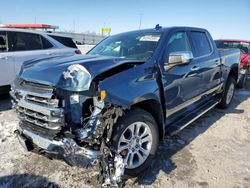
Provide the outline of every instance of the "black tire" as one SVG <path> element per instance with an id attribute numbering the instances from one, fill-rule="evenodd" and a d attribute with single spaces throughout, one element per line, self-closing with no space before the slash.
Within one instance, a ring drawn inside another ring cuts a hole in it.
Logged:
<path id="1" fill-rule="evenodd" d="M 156 154 L 159 142 L 159 133 L 157 124 L 155 120 L 151 114 L 141 109 L 133 109 L 124 115 L 123 117 L 118 120 L 117 124 L 116 124 L 113 129 L 112 140 L 113 147 L 114 145 L 117 150 L 119 140 L 123 133 L 129 125 L 139 121 L 144 123 L 148 125 L 151 131 L 152 135 L 152 146 L 149 155 L 145 161 L 139 167 L 131 169 L 125 169 L 125 177 L 135 177 L 148 168 L 151 164 L 152 160 Z"/>
<path id="2" fill-rule="evenodd" d="M 10 96 L 7 92 L 7 94 L 0 94 L 0 100 L 2 100 L 10 98 Z"/>
<path id="3" fill-rule="evenodd" d="M 234 95 L 236 84 L 236 82 L 234 78 L 233 77 L 229 77 L 227 81 L 225 89 L 221 95 L 221 101 L 218 106 L 218 107 L 222 108 L 226 108 L 230 105 Z M 234 88 L 233 92 L 233 96 L 232 96 L 230 101 L 227 100 L 227 97 L 229 93 L 229 89 L 232 84 Z"/>
<path id="4" fill-rule="evenodd" d="M 5 85 L 7 86 L 0 86 L 0 100 L 6 99 L 10 97 L 9 94 L 10 89 L 10 85 Z"/>

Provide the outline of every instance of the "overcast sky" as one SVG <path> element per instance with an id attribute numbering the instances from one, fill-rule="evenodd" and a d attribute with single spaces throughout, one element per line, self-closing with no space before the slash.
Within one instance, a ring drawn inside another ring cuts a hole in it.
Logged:
<path id="1" fill-rule="evenodd" d="M 1 2 L 0 23 L 39 23 L 50 24 L 59 26 L 60 30 L 68 30 L 79 32 L 92 31 L 100 33 L 103 26 L 112 28 L 112 34 L 138 29 L 140 24 L 140 16 L 141 18 L 141 28 L 152 28 L 158 23 L 163 26 L 189 26 L 202 27 L 208 29 L 215 38 L 227 38 L 250 39 L 250 0 L 175 0 L 171 1 L 167 0 L 104 0 L 91 0 L 87 1 L 81 0 L 42 0 L 38 1 L 32 0 L 6 0 Z"/>

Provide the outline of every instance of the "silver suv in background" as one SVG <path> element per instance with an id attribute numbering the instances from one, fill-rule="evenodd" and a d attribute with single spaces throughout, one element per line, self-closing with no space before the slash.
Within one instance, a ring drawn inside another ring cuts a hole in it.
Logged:
<path id="1" fill-rule="evenodd" d="M 81 51 L 77 47 L 71 38 L 51 33 L 44 33 L 35 31 L 20 29 L 14 29 L 0 28 L 0 94 L 4 94 L 9 91 L 10 85 L 13 81 L 15 77 L 19 72 L 23 62 L 34 59 L 46 58 L 47 57 L 64 54 L 67 55 L 81 54 Z"/>

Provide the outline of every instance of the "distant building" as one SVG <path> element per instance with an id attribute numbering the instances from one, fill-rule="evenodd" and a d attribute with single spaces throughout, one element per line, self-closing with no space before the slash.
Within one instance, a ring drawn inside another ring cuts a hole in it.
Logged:
<path id="1" fill-rule="evenodd" d="M 81 45 L 95 45 L 105 38 L 107 36 L 103 36 L 98 34 L 80 33 L 62 32 L 58 32 L 55 30 L 60 28 L 57 26 L 45 24 L 0 24 L 0 27 L 6 28 L 10 28 L 27 29 L 31 29 L 40 30 L 44 32 L 51 32 L 55 33 L 72 38 L 76 44 Z"/>
<path id="2" fill-rule="evenodd" d="M 70 38 L 74 38 L 72 39 L 74 40 L 76 44 L 81 45 L 95 45 L 105 38 L 107 37 L 105 36 L 100 35 L 96 34 L 82 33 L 78 33 L 62 32 L 55 32 L 58 34 L 70 37 Z"/>
<path id="3" fill-rule="evenodd" d="M 46 24 L 1 24 L 0 27 L 6 28 L 10 28 L 25 29 L 39 29 L 43 31 L 50 31 L 52 30 L 54 32 L 56 32 L 54 31 L 60 27 Z"/>

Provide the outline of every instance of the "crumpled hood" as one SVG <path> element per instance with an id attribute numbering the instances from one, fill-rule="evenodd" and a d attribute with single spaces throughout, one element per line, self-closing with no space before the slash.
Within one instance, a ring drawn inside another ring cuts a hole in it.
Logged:
<path id="1" fill-rule="evenodd" d="M 92 79 L 93 79 L 98 75 L 106 71 L 125 63 L 130 63 L 142 62 L 140 61 L 133 61 L 122 58 L 109 57 L 105 56 L 91 55 L 75 55 L 73 56 L 60 56 L 48 58 L 37 60 L 29 61 L 24 63 L 20 72 L 19 75 L 22 79 L 33 82 L 54 86 L 58 84 L 63 73 L 70 65 L 79 64 L 83 66 L 87 69 L 90 74 Z"/>

